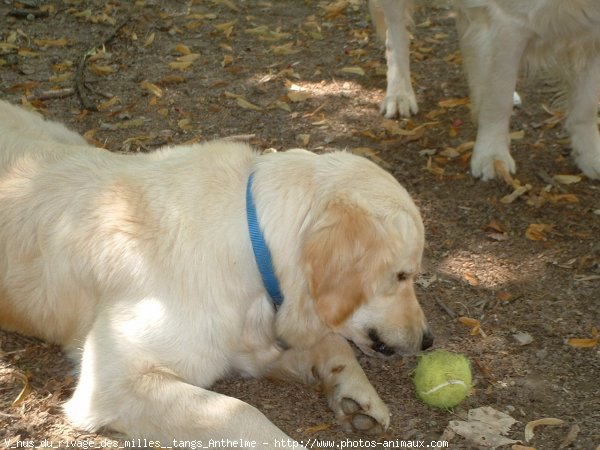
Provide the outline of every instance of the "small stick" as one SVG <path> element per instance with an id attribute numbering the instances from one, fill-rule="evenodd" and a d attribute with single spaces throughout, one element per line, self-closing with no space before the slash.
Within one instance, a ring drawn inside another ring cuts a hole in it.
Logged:
<path id="1" fill-rule="evenodd" d="M 9 16 L 11 16 L 19 18 L 26 18 L 30 16 L 32 16 L 36 18 L 44 18 L 49 16 L 49 12 L 45 11 L 33 10 L 20 9 L 16 9 L 9 12 L 8 13 Z"/>
<path id="2" fill-rule="evenodd" d="M 39 100 L 46 100 L 50 99 L 63 98 L 74 94 L 75 90 L 72 88 L 66 88 L 62 89 L 44 91 L 38 94 L 32 94 L 26 97 L 28 101 Z"/>
<path id="3" fill-rule="evenodd" d="M 84 109 L 92 111 L 98 111 L 97 106 L 90 100 L 85 91 L 85 75 L 84 73 L 86 60 L 96 49 L 109 43 L 126 24 L 131 20 L 131 16 L 128 16 L 110 33 L 99 43 L 88 49 L 81 57 L 74 77 L 75 83 L 75 89 L 82 105 Z"/>

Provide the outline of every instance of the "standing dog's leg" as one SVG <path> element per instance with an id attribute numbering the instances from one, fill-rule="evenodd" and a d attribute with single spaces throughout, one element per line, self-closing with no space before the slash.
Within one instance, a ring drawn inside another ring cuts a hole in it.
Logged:
<path id="1" fill-rule="evenodd" d="M 276 378 L 289 378 L 317 387 L 324 392 L 327 397 L 330 408 L 334 411 L 336 417 L 347 431 L 356 431 L 364 433 L 375 434 L 383 432 L 389 425 L 389 411 L 370 383 L 355 357 L 353 350 L 344 338 L 336 334 L 329 334 L 312 348 L 301 350 L 292 349 L 285 351 L 282 357 L 268 376 Z"/>
<path id="2" fill-rule="evenodd" d="M 398 115 L 407 117 L 418 112 L 418 108 L 410 77 L 409 38 L 407 27 L 407 19 L 409 12 L 409 0 L 370 0 L 369 4 L 374 22 L 380 36 L 385 37 L 387 66 L 387 86 L 386 95 L 381 105 L 381 111 L 388 119 Z"/>
<path id="3" fill-rule="evenodd" d="M 600 97 L 600 56 L 588 61 L 584 69 L 575 74 L 568 80 L 567 97 L 567 112 L 566 127 L 570 136 L 573 156 L 578 166 L 586 176 L 596 179 L 600 179 L 600 135 L 597 122 L 598 104 Z"/>
<path id="4" fill-rule="evenodd" d="M 515 173 L 516 165 L 510 154 L 509 122 L 513 104 L 513 95 L 520 65 L 529 32 L 511 21 L 494 21 L 490 29 L 479 21 L 485 20 L 485 16 L 475 16 L 461 33 L 461 47 L 465 53 L 465 66 L 468 73 L 475 118 L 478 129 L 476 141 L 471 161 L 471 171 L 474 176 L 487 180 L 496 177 L 495 161 L 501 161 L 509 172 Z M 479 56 L 488 54 L 482 61 L 478 62 Z"/>

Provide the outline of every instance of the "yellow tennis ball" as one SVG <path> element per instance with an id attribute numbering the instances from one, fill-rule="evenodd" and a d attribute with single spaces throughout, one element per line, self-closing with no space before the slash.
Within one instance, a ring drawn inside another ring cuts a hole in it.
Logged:
<path id="1" fill-rule="evenodd" d="M 449 409 L 461 403 L 468 395 L 472 385 L 472 377 L 469 359 L 463 355 L 442 350 L 436 350 L 422 355 L 413 374 L 413 380 L 418 397 L 430 406 L 443 409 Z"/>

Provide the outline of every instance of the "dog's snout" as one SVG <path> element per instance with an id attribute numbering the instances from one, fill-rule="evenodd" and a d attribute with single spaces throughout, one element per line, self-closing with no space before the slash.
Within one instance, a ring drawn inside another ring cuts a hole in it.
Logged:
<path id="1" fill-rule="evenodd" d="M 434 339 L 433 334 L 428 330 L 427 330 L 423 333 L 422 337 L 421 350 L 425 350 L 429 348 L 433 345 Z"/>
<path id="2" fill-rule="evenodd" d="M 372 342 L 371 349 L 380 354 L 386 356 L 390 356 L 396 353 L 396 350 L 384 343 L 375 329 L 371 329 L 368 331 L 368 335 Z"/>

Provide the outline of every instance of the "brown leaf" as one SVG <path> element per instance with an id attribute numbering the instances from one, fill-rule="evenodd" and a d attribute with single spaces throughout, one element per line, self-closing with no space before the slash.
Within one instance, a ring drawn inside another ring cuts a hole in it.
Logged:
<path id="1" fill-rule="evenodd" d="M 100 65 L 93 63 L 88 66 L 89 70 L 98 75 L 102 76 L 111 74 L 115 73 L 115 69 L 113 67 L 105 65 Z"/>
<path id="2" fill-rule="evenodd" d="M 580 182 L 582 178 L 580 176 L 572 175 L 556 175 L 552 177 L 553 180 L 561 184 L 567 185 L 576 183 Z"/>
<path id="3" fill-rule="evenodd" d="M 296 54 L 297 53 L 301 50 L 292 48 L 294 43 L 290 42 L 285 44 L 277 46 L 271 46 L 270 48 L 274 55 L 278 55 L 279 56 Z"/>
<path id="4" fill-rule="evenodd" d="M 457 319 L 457 321 L 462 324 L 471 327 L 470 335 L 474 336 L 475 335 L 481 335 L 482 337 L 486 337 L 486 333 L 481 329 L 481 325 L 479 320 L 464 316 L 462 316 Z"/>
<path id="5" fill-rule="evenodd" d="M 501 233 L 505 233 L 506 230 L 504 228 L 496 219 L 492 219 L 484 229 L 486 231 L 490 230 L 495 231 Z"/>
<path id="6" fill-rule="evenodd" d="M 476 277 L 476 276 L 469 272 L 465 272 L 463 275 L 463 278 L 472 286 L 477 286 L 479 285 L 479 281 Z"/>
<path id="7" fill-rule="evenodd" d="M 152 32 L 146 38 L 143 45 L 144 47 L 148 47 L 153 44 L 155 38 L 155 34 L 156 33 Z"/>
<path id="8" fill-rule="evenodd" d="M 225 54 L 223 60 L 221 64 L 223 68 L 233 63 L 233 56 L 230 54 Z"/>
<path id="9" fill-rule="evenodd" d="M 150 92 L 152 94 L 157 97 L 162 97 L 163 93 L 162 89 L 156 85 L 147 81 L 148 80 L 143 80 L 140 84 L 141 88 L 146 90 Z"/>
<path id="10" fill-rule="evenodd" d="M 306 434 L 312 434 L 329 429 L 330 427 L 331 429 L 331 424 L 323 423 L 321 424 L 315 425 L 308 428 L 305 431 Z"/>
<path id="11" fill-rule="evenodd" d="M 189 69 L 193 62 L 194 61 L 173 61 L 168 63 L 169 68 L 181 71 L 185 71 Z"/>
<path id="12" fill-rule="evenodd" d="M 236 24 L 237 20 L 233 20 L 235 21 L 232 21 L 216 25 L 214 25 L 214 28 L 222 32 L 226 37 L 230 37 L 232 35 L 234 26 Z"/>
<path id="13" fill-rule="evenodd" d="M 103 111 L 107 109 L 108 109 L 114 105 L 120 100 L 118 96 L 113 96 L 112 98 L 104 102 L 103 102 L 97 106 L 98 111 Z"/>
<path id="14" fill-rule="evenodd" d="M 340 71 L 343 73 L 352 74 L 362 76 L 366 75 L 365 74 L 365 70 L 358 66 L 352 66 L 350 67 L 343 67 Z"/>
<path id="15" fill-rule="evenodd" d="M 529 239 L 533 241 L 546 241 L 548 238 L 548 234 L 554 230 L 554 226 L 550 224 L 536 223 L 531 223 L 528 227 L 524 235 Z"/>
<path id="16" fill-rule="evenodd" d="M 563 425 L 564 421 L 560 419 L 554 418 L 544 418 L 528 422 L 525 428 L 525 441 L 528 442 L 534 437 L 534 431 L 537 426 L 544 425 L 554 426 Z"/>
<path id="17" fill-rule="evenodd" d="M 192 53 L 188 46 L 187 46 L 183 44 L 177 44 L 174 50 L 182 55 L 188 55 Z"/>
<path id="18" fill-rule="evenodd" d="M 464 106 L 469 104 L 469 100 L 468 96 L 463 98 L 457 98 L 442 100 L 438 102 L 438 105 L 443 108 L 452 108 L 460 106 Z"/>
<path id="19" fill-rule="evenodd" d="M 16 372 L 17 377 L 22 381 L 23 387 L 17 397 L 12 401 L 12 406 L 19 406 L 25 399 L 29 394 L 31 390 L 28 377 L 24 374 Z"/>
<path id="20" fill-rule="evenodd" d="M 289 100 L 293 102 L 302 102 L 307 100 L 307 99 L 311 97 L 311 96 L 310 92 L 304 91 L 289 91 L 286 95 Z"/>
<path id="21" fill-rule="evenodd" d="M 339 16 L 346 8 L 350 3 L 346 0 L 341 0 L 325 7 L 325 19 L 330 19 Z"/>
<path id="22" fill-rule="evenodd" d="M 58 39 L 34 39 L 34 43 L 39 46 L 42 47 L 47 47 L 51 46 L 54 47 L 63 47 L 69 44 L 69 40 L 66 38 L 62 38 Z"/>
<path id="23" fill-rule="evenodd" d="M 600 338 L 600 335 L 596 327 L 592 327 L 592 338 L 571 338 L 567 340 L 567 344 L 573 347 L 578 348 L 591 348 L 596 347 Z"/>

